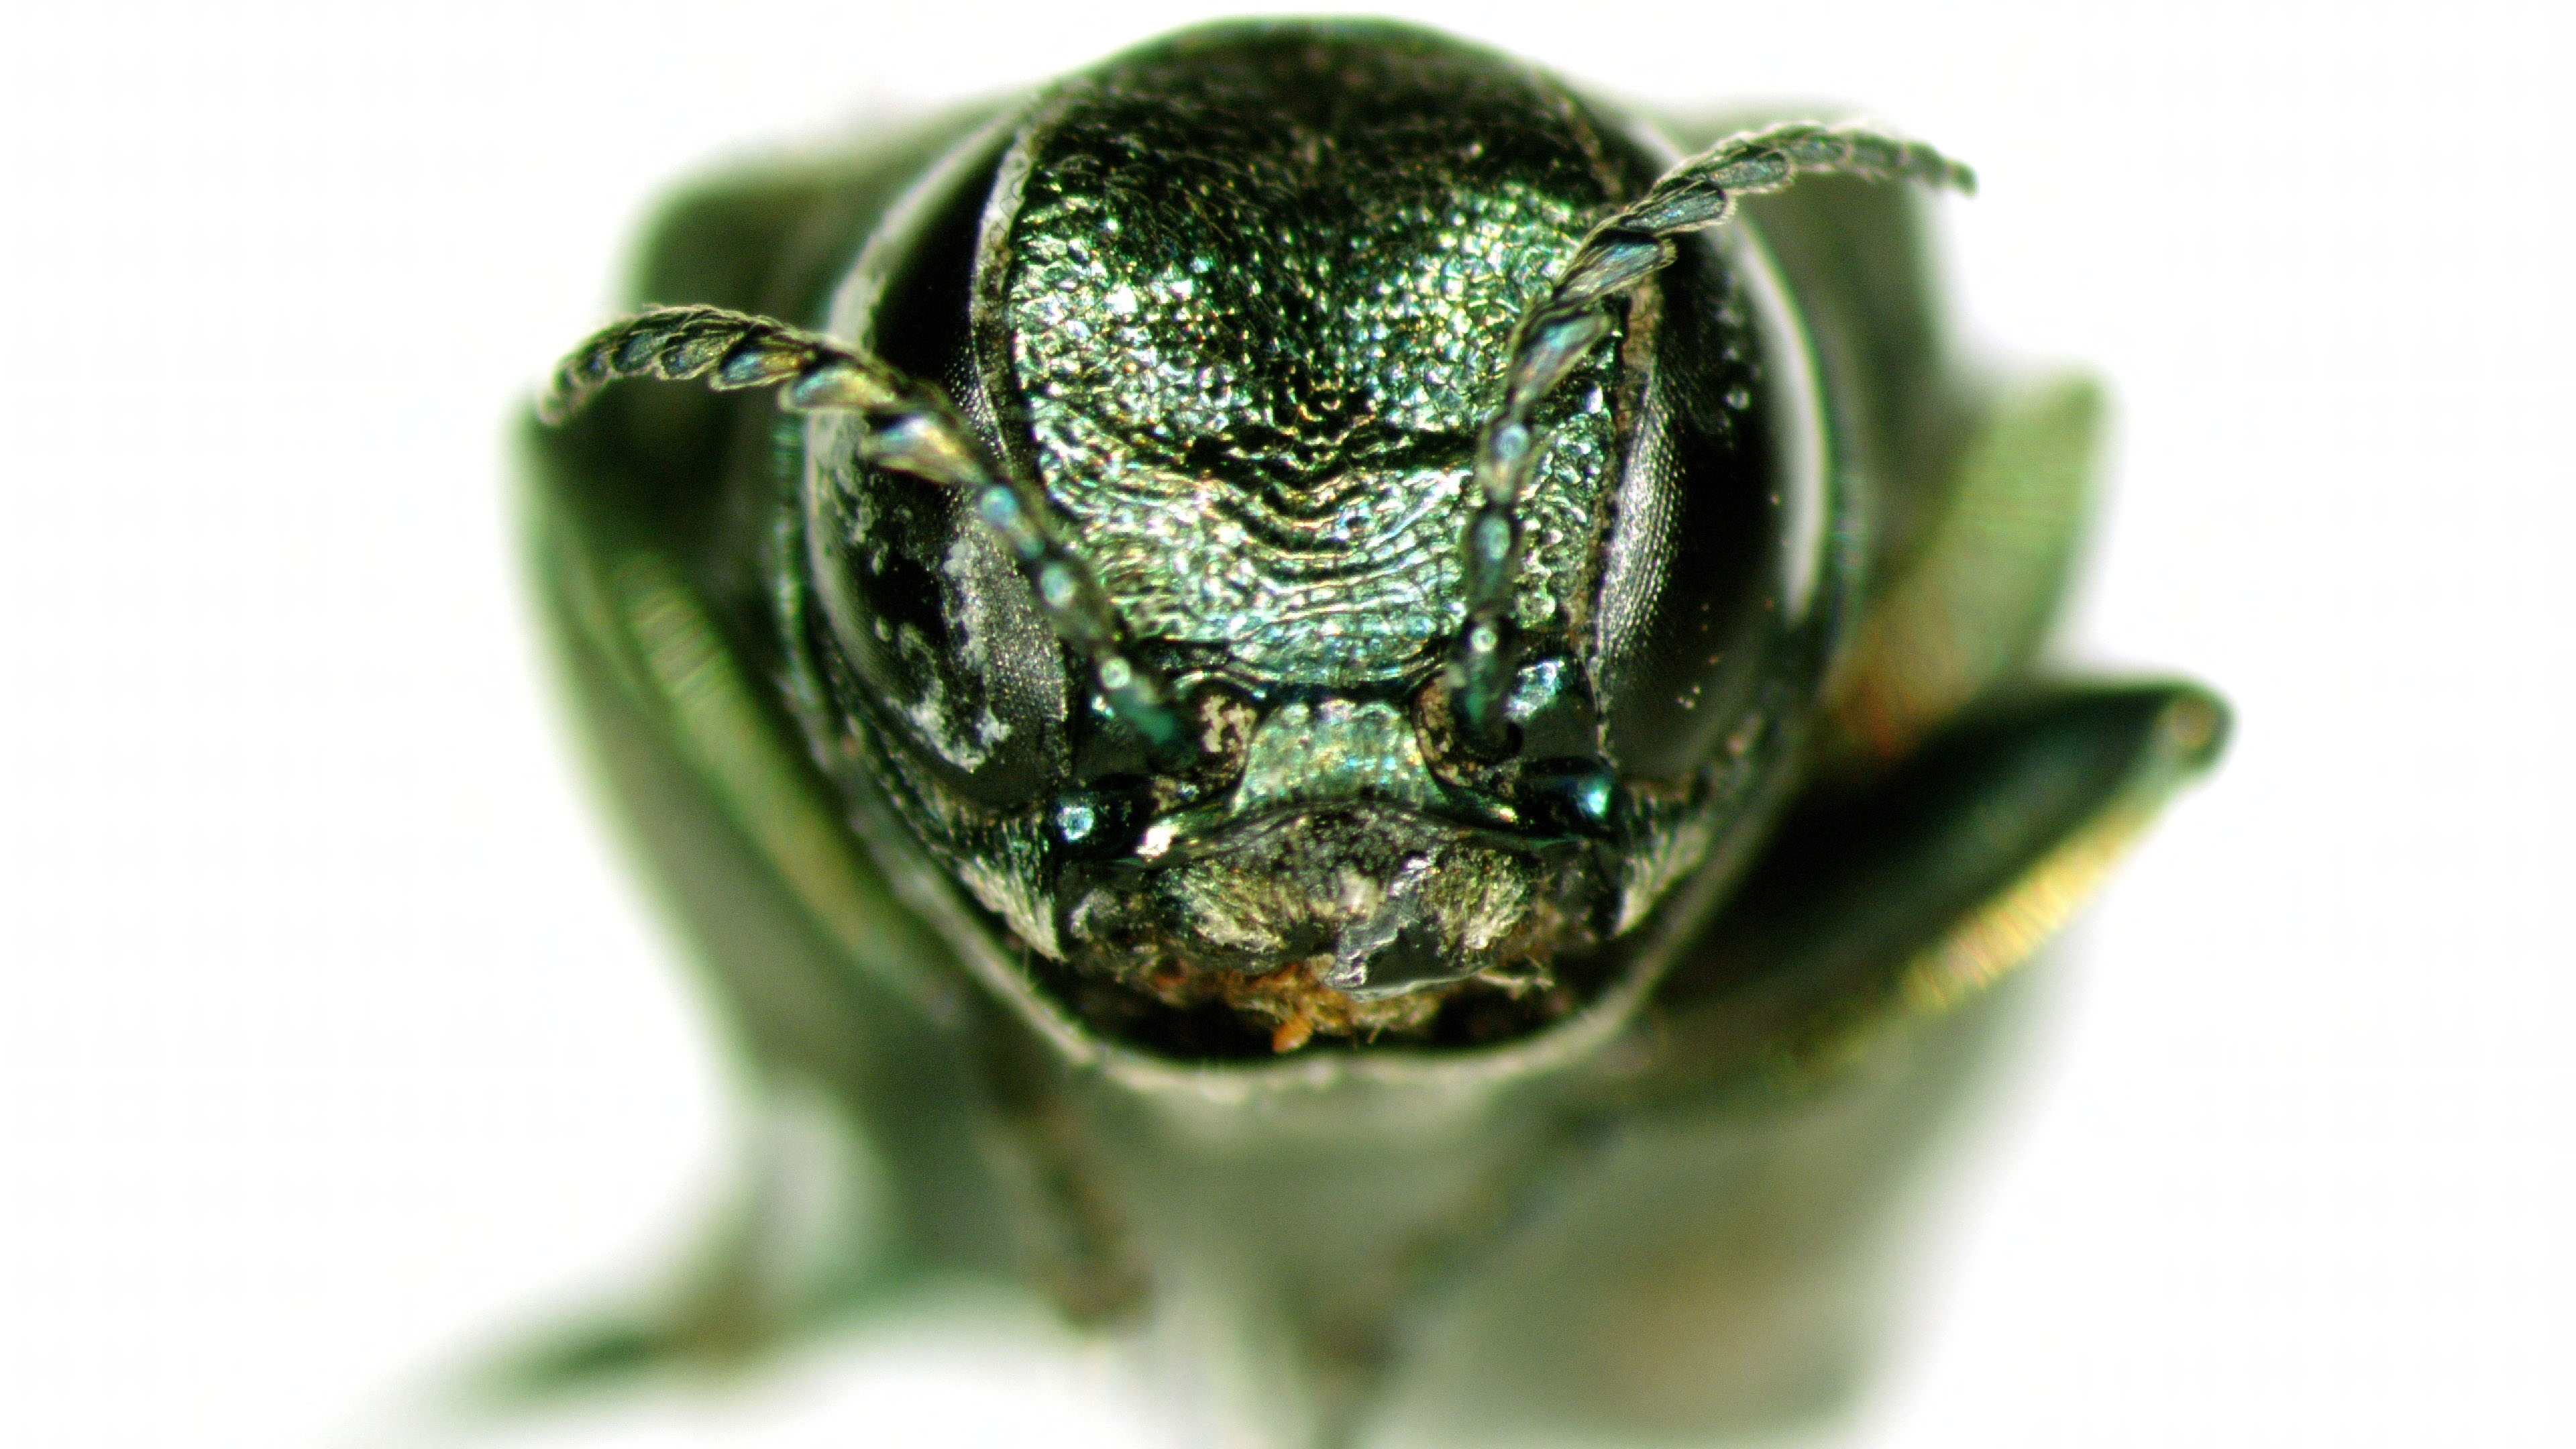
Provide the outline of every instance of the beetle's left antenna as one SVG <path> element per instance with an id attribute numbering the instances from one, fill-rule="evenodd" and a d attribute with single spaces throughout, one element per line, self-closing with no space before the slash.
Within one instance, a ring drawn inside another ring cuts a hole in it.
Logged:
<path id="1" fill-rule="evenodd" d="M 1974 192 L 1974 172 L 1927 146 L 1852 126 L 1793 122 L 1730 137 L 1668 169 L 1642 197 L 1595 227 L 1559 272 L 1548 294 L 1524 313 L 1515 331 L 1502 408 L 1483 433 L 1473 470 L 1477 505 L 1464 534 L 1466 617 L 1444 672 L 1455 728 L 1469 749 L 1493 759 L 1513 749 L 1504 709 L 1517 663 L 1517 627 L 1512 615 L 1522 538 L 1517 504 L 1546 441 L 1528 423 L 1532 412 L 1611 328 L 1605 303 L 1638 287 L 1674 260 L 1674 237 L 1727 222 L 1739 196 L 1782 190 L 1800 174 L 1844 174 L 1879 180 L 1904 180 Z"/>
<path id="2" fill-rule="evenodd" d="M 873 465 L 967 491 L 976 514 L 1011 551 L 1055 634 L 1086 656 L 1094 686 L 1115 715 L 1144 737 L 1160 757 L 1186 759 L 1197 745 L 1161 672 L 1131 652 L 1125 627 L 1087 564 L 1066 545 L 1064 523 L 1041 491 L 1009 476 L 941 390 L 854 348 L 774 320 L 709 306 L 657 307 L 603 328 L 563 361 L 536 402 L 540 421 L 561 425 L 613 381 L 643 377 L 672 381 L 703 380 L 718 392 L 776 386 L 783 410 L 846 413 L 861 419 L 859 454 Z"/>

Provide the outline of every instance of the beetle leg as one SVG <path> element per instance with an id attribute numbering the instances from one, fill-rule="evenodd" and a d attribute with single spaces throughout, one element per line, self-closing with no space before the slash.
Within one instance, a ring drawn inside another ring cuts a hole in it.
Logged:
<path id="1" fill-rule="evenodd" d="M 2061 689 L 1966 719 L 1858 793 L 1829 783 L 1798 804 L 1730 908 L 1708 926 L 1697 953 L 1686 953 L 1659 998 L 1671 1051 L 1648 1073 L 1650 1097 L 1670 1097 L 1770 1073 L 1817 1080 L 1897 1024 L 1943 1013 L 2012 972 L 2073 915 L 2174 791 L 2216 760 L 2227 724 L 2222 704 L 2196 686 L 2155 685 Z"/>
<path id="2" fill-rule="evenodd" d="M 1862 794 L 1821 789 L 1798 805 L 1761 864 L 1678 964 L 1628 1045 L 1603 1055 L 1589 1110 L 1572 1116 L 1583 1151 L 1547 1165 L 1546 1194 L 1447 1291 L 1441 1319 L 1421 1333 L 1406 1385 L 1422 1441 L 1492 1442 L 1542 1414 L 1588 1428 L 1590 1440 L 1770 1437 L 1841 1408 L 1881 1344 L 1875 1318 L 1893 1241 L 1938 1131 L 1958 1115 L 2015 1003 L 2003 981 L 2077 905 L 2162 802 L 2215 756 L 2224 719 L 2214 698 L 2185 685 L 2062 689 L 1956 726 Z"/>

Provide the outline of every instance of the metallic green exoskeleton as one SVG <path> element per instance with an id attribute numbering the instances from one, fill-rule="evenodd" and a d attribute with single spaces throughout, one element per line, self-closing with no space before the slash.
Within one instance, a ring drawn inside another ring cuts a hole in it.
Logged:
<path id="1" fill-rule="evenodd" d="M 1024 1285 L 1175 1358 L 1202 1411 L 1285 1442 L 1670 1438 L 1740 1433 L 1829 1403 L 1869 1348 L 1888 1207 L 1993 1024 L 1986 988 L 2037 948 L 2223 732 L 2217 701 L 2185 685 L 2072 686 L 2034 672 L 2083 514 L 2099 399 L 2081 379 L 2001 385 L 1962 373 L 1942 337 L 1919 244 L 1921 196 L 1969 174 L 1924 146 L 1809 121 L 1735 131 L 1696 154 L 1522 64 L 1414 30 L 1345 22 L 1200 29 L 1119 57 L 1013 103 L 840 155 L 719 180 L 668 208 L 637 278 L 645 310 L 572 355 L 538 406 L 533 519 L 541 580 L 612 790 L 710 966 L 768 1106 L 749 1199 L 686 1294 L 549 1361 L 549 1373 L 744 1353 L 810 1326 L 978 1280 Z"/>

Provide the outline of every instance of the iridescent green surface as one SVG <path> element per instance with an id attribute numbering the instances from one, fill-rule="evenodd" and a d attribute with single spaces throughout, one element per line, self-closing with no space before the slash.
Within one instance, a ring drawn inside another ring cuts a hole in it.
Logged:
<path id="1" fill-rule="evenodd" d="M 607 783 L 711 974 L 767 1118 L 740 1216 L 723 1224 L 686 1289 L 535 1364 L 532 1383 L 734 1356 L 975 1283 L 1031 1292 L 1168 1360 L 1193 1410 L 1258 1442 L 1709 1442 L 1801 1422 L 1838 1404 L 1872 1357 L 1909 1185 L 2010 1012 L 1991 988 L 2042 945 L 2172 791 L 2215 758 L 2224 711 L 2190 685 L 2083 685 L 2036 663 L 2085 509 L 2095 397 L 2080 379 L 1993 384 L 1953 362 L 1926 279 L 1913 194 L 1828 178 L 1752 202 L 1725 246 L 1692 250 L 1622 342 L 1551 414 L 1576 441 L 1531 504 L 1548 525 L 1523 585 L 1522 616 L 1563 636 L 1533 657 L 1512 716 L 1534 743 L 1516 776 L 1460 773 L 1415 705 L 1454 617 L 1457 479 L 1507 309 L 1566 248 L 1582 186 L 1621 200 L 1645 182 L 1580 146 L 1549 159 L 1567 113 L 1514 133 L 1542 90 L 1512 63 L 1405 30 L 1217 27 L 1009 110 L 995 130 L 943 125 L 804 170 L 729 177 L 668 210 L 635 291 L 814 322 L 838 314 L 900 365 L 937 377 L 1044 474 L 1148 646 L 1191 668 L 1250 681 L 1237 774 L 1161 804 L 1162 854 L 1065 863 L 1065 819 L 1123 808 L 1081 771 L 1100 734 L 1062 656 L 945 497 L 896 487 L 835 453 L 846 427 L 780 427 L 766 401 L 631 383 L 532 447 L 538 572 Z M 1339 932 L 1360 945 L 1415 900 L 1483 950 L 1521 926 L 1491 902 L 1624 849 L 1616 877 L 1660 882 L 1612 934 L 1604 972 L 1545 1011 L 1463 1010 L 1442 1029 L 1306 1040 L 1179 1024 L 1147 993 L 1097 998 L 1048 937 L 1109 873 L 1200 892 L 1205 927 L 1284 930 L 1352 873 Z M 1225 128 L 1132 77 L 1285 54 L 1396 68 L 1448 88 L 1410 129 L 1391 88 L 1287 87 L 1335 149 Z M 1588 747 L 1633 764 L 1617 787 L 1696 824 L 1616 838 L 1458 822 L 1456 791 L 1522 808 L 1545 755 Z M 1121 79 L 1080 154 L 1137 157 L 1134 174 L 1001 165 L 1101 77 Z M 1789 387 L 1822 419 L 1808 553 L 1771 477 Z M 1346 212 L 1287 218 L 1226 188 L 1342 163 Z M 1555 202 L 1495 181 L 1446 211 L 1434 199 L 1480 142 L 1554 182 Z M 1247 824 L 1227 853 L 1182 850 L 1192 811 Z M 1583 631 L 1586 617 L 1637 622 L 1622 655 Z M 995 167 L 1019 208 L 985 205 Z"/>
<path id="2" fill-rule="evenodd" d="M 1467 81 L 1455 56 L 1438 68 L 1368 56 L 1335 117 L 1306 74 L 1197 63 L 1109 73 L 1059 104 L 1084 106 L 1034 157 L 1007 240 L 1010 356 L 1049 491 L 1073 517 L 1133 628 L 1147 636 L 1225 644 L 1243 665 L 1286 682 L 1343 685 L 1396 674 L 1461 621 L 1458 546 L 1476 429 L 1494 409 L 1511 329 L 1580 239 L 1592 211 L 1618 197 L 1603 161 L 1580 150 L 1533 90 L 1477 92 L 1481 104 L 1455 105 Z M 1593 594 L 1615 450 L 1609 393 L 1617 386 L 1616 353 L 1605 347 L 1545 415 L 1555 439 L 1525 509 L 1531 535 L 1519 613 L 1533 627 L 1582 613 Z M 1147 88 L 1153 103 L 1117 103 L 1117 91 Z"/>
<path id="3" fill-rule="evenodd" d="M 1541 74 L 1416 34 L 1284 29 L 1185 36 L 1060 83 L 958 150 L 908 197 L 835 292 L 832 327 L 956 388 L 997 454 L 1038 480 L 1136 654 L 1176 682 L 1209 757 L 1184 770 L 1148 759 L 1074 674 L 1054 674 L 1005 559 L 910 479 L 856 461 L 869 435 L 845 418 L 807 425 L 791 657 L 817 733 L 854 736 L 853 796 L 882 794 L 941 869 L 1036 953 L 1038 1010 L 1071 1010 L 1086 1030 L 1155 1052 L 1214 1057 L 1406 1037 L 1488 1040 L 1577 1012 L 1617 982 L 1657 969 L 1608 943 L 1715 852 L 1760 828 L 1825 656 L 1819 532 L 1774 558 L 1763 545 L 1777 511 L 1823 523 L 1828 489 L 1815 466 L 1773 467 L 1818 425 L 1793 360 L 1763 376 L 1772 349 L 1797 346 L 1758 253 L 1681 237 L 1670 284 L 1618 307 L 1529 414 L 1546 436 L 1515 506 L 1522 541 L 1514 577 L 1523 677 L 1503 714 L 1524 740 L 1515 758 L 1463 756 L 1437 678 L 1468 613 L 1463 556 L 1478 435 L 1500 406 L 1520 321 L 1576 255 L 1590 221 L 1653 180 L 1666 159 Z M 1661 707 L 1752 742 L 1720 775 L 1619 770 L 1615 731 Z M 1641 681 L 1609 709 L 1608 679 Z"/>

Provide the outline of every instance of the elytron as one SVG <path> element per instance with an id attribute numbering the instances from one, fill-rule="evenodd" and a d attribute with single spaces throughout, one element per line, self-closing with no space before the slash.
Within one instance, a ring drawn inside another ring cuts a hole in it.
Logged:
<path id="1" fill-rule="evenodd" d="M 2224 733 L 2216 699 L 2183 683 L 2078 683 L 2038 663 L 2083 521 L 2099 396 L 2081 377 L 1999 378 L 1966 366 L 1945 336 L 1921 242 L 1931 197 L 1974 187 L 1966 166 L 1869 126 L 1771 118 L 1653 123 L 1503 56 L 1389 24 L 1267 21 L 1187 31 L 974 114 L 714 180 L 669 203 L 642 257 L 635 312 L 572 353 L 537 403 L 531 512 L 540 579 L 608 786 L 711 973 L 764 1104 L 750 1186 L 684 1291 L 531 1367 L 538 1379 L 745 1353 L 975 1283 L 1013 1285 L 1143 1346 L 1203 1421 L 1282 1443 L 1708 1440 L 1794 1422 L 1839 1400 L 1878 1340 L 1888 1230 L 1926 1144 L 2007 1012 L 1997 983 L 2038 948 Z"/>

